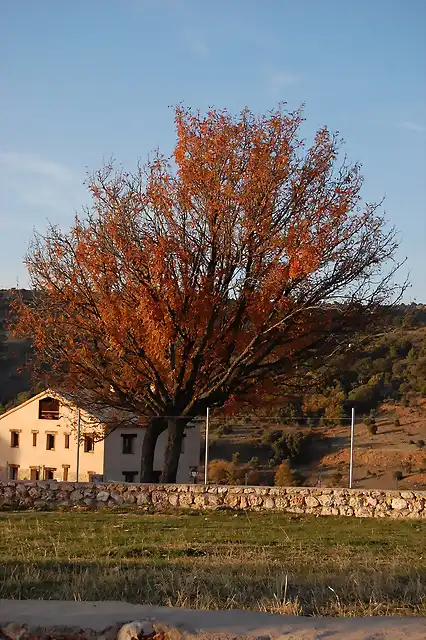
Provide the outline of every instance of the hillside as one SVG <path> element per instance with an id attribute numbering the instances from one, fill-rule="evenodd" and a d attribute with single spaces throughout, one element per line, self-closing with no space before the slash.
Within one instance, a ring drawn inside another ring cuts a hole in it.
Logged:
<path id="1" fill-rule="evenodd" d="M 403 478 L 399 483 L 402 488 L 421 488 L 426 486 L 426 448 L 420 445 L 426 438 L 426 307 L 422 305 L 401 305 L 394 309 L 382 332 L 361 341 L 350 356 L 336 358 L 314 388 L 306 389 L 299 395 L 274 398 L 274 402 L 264 401 L 256 416 L 213 417 L 211 435 L 211 460 L 234 460 L 237 473 L 227 481 L 244 482 L 245 474 L 251 474 L 248 480 L 271 484 L 277 467 L 284 457 L 289 459 L 294 472 L 293 483 L 347 485 L 350 441 L 350 408 L 356 407 L 355 485 L 359 487 L 391 488 L 395 485 L 394 472 L 401 471 Z M 0 334 L 3 338 L 0 353 L 0 404 L 9 407 L 20 403 L 40 389 L 36 384 L 32 386 L 27 366 L 31 353 L 31 344 L 27 341 L 13 339 L 7 331 L 5 323 L 11 297 L 11 291 L 0 290 Z M 32 292 L 23 290 L 22 294 L 29 300 Z"/>
<path id="2" fill-rule="evenodd" d="M 17 340 L 13 338 L 7 330 L 7 319 L 12 292 L 8 290 L 0 290 L 0 405 L 5 405 L 15 399 L 19 394 L 28 392 L 31 388 L 31 381 L 26 365 L 31 355 L 31 342 L 24 340 Z M 32 295 L 31 291 L 23 290 L 22 293 L 26 299 L 31 299 Z"/>
<path id="3" fill-rule="evenodd" d="M 297 472 L 295 484 L 304 484 L 308 486 L 349 486 L 350 422 L 323 427 L 290 426 L 278 420 L 248 419 L 241 418 L 225 421 L 219 419 L 213 420 L 210 442 L 210 461 L 216 461 L 221 459 L 237 461 L 237 466 L 244 470 L 238 482 L 243 482 L 245 472 L 257 471 L 259 483 L 272 484 L 277 465 L 273 457 L 274 451 L 267 443 L 268 435 L 280 431 L 284 434 L 294 433 L 311 434 L 313 438 L 300 458 L 293 459 L 290 466 Z M 394 472 L 400 471 L 403 476 L 398 486 L 405 489 L 426 489 L 426 399 L 413 400 L 411 406 L 405 407 L 400 403 L 389 402 L 381 405 L 376 417 L 377 434 L 372 435 L 361 416 L 357 416 L 355 430 L 354 465 L 354 487 L 385 489 L 395 488 Z"/>
<path id="4" fill-rule="evenodd" d="M 314 388 L 305 389 L 299 395 L 284 398 L 273 405 L 263 404 L 258 416 L 247 418 L 235 416 L 231 419 L 216 418 L 213 425 L 211 459 L 231 461 L 233 455 L 236 469 L 230 471 L 235 481 L 241 482 L 247 472 L 260 482 L 271 483 L 279 463 L 285 456 L 294 470 L 292 482 L 297 483 L 348 486 L 350 439 L 350 413 L 353 406 L 356 413 L 356 431 L 354 465 L 355 487 L 394 488 L 396 483 L 394 475 L 397 471 L 403 476 L 398 485 L 405 488 L 426 488 L 426 342 L 426 311 L 423 305 L 401 306 L 393 312 L 391 325 L 374 336 L 361 341 L 352 354 L 341 356 L 334 361 Z M 301 434 L 300 451 L 293 455 L 281 445 L 295 438 L 292 434 Z M 212 469 L 213 475 L 220 473 L 215 468 L 218 463 L 213 462 Z"/>

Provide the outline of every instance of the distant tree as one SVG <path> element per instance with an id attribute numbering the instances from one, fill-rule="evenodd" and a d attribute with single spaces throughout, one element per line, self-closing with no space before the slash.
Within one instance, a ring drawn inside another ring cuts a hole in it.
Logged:
<path id="1" fill-rule="evenodd" d="M 274 480 L 276 486 L 303 486 L 305 479 L 301 473 L 297 470 L 292 468 L 289 460 L 284 460 L 278 467 L 275 473 Z"/>
<path id="2" fill-rule="evenodd" d="M 76 403 L 94 412 L 110 407 L 138 414 L 146 426 L 141 465 L 141 480 L 151 481 L 155 445 L 160 432 L 169 431 L 161 480 L 175 482 L 185 426 L 196 416 L 242 399 L 253 400 L 265 390 L 287 387 L 321 365 L 330 353 L 345 343 L 354 330 L 370 324 L 377 306 L 389 301 L 395 293 L 393 274 L 384 272 L 398 247 L 394 230 L 389 230 L 377 204 L 362 204 L 360 197 L 362 179 L 359 166 L 339 160 L 340 140 L 325 128 L 319 130 L 311 147 L 305 150 L 299 131 L 303 119 L 300 110 L 290 114 L 283 109 L 258 118 L 246 109 L 237 118 L 224 111 L 210 110 L 205 117 L 179 107 L 176 111 L 177 142 L 172 162 L 158 154 L 132 176 L 107 166 L 96 173 L 88 184 L 94 203 L 67 233 L 52 225 L 43 236 L 37 234 L 26 259 L 36 299 L 30 303 L 16 302 L 15 333 L 31 338 L 37 354 L 36 371 L 60 392 L 72 394 Z"/>
<path id="3" fill-rule="evenodd" d="M 398 484 L 403 478 L 404 477 L 402 471 L 398 470 L 397 470 L 393 472 L 393 478 L 395 479 L 396 485 L 396 489 L 398 489 Z"/>

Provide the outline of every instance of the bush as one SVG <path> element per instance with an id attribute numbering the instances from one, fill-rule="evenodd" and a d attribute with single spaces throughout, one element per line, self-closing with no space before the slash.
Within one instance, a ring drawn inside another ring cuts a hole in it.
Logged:
<path id="1" fill-rule="evenodd" d="M 234 465 L 230 462 L 226 461 L 222 459 L 218 459 L 210 462 L 208 472 L 209 479 L 216 484 L 233 484 L 232 480 L 234 471 Z"/>
<path id="2" fill-rule="evenodd" d="M 367 429 L 370 435 L 376 435 L 378 430 L 377 424 L 374 422 L 369 421 L 367 425 L 367 422 L 368 418 L 366 421 Z"/>
<path id="3" fill-rule="evenodd" d="M 266 438 L 263 439 L 263 443 L 269 447 L 277 463 L 287 459 L 299 462 L 306 462 L 310 460 L 314 436 L 312 431 L 306 432 L 292 432 L 286 433 L 277 430 L 269 433 Z"/>
<path id="4" fill-rule="evenodd" d="M 274 476 L 275 486 L 302 486 L 305 480 L 304 476 L 297 470 L 293 470 L 288 460 L 284 460 L 279 466 Z"/>
<path id="5" fill-rule="evenodd" d="M 425 441 L 421 439 L 417 441 L 416 444 L 419 449 L 423 449 L 425 445 Z"/>
<path id="6" fill-rule="evenodd" d="M 259 483 L 260 475 L 259 477 L 259 472 L 255 469 L 250 469 L 246 468 L 245 470 L 243 467 L 242 471 L 244 472 L 244 482 L 247 478 L 247 484 L 250 485 L 258 485 Z"/>
<path id="7" fill-rule="evenodd" d="M 293 486 L 293 473 L 289 461 L 285 459 L 279 466 L 274 476 L 274 481 L 276 486 Z"/>
<path id="8" fill-rule="evenodd" d="M 218 437 L 222 437 L 224 435 L 228 435 L 233 433 L 233 430 L 232 425 L 229 424 L 219 425 L 215 432 Z"/>
<path id="9" fill-rule="evenodd" d="M 259 459 L 256 455 L 255 457 L 252 457 L 248 464 L 251 468 L 256 469 L 259 465 Z"/>
<path id="10" fill-rule="evenodd" d="M 240 453 L 238 452 L 236 452 L 232 454 L 232 462 L 234 465 L 238 465 L 240 462 Z"/>
<path id="11" fill-rule="evenodd" d="M 331 478 L 334 486 L 338 486 L 342 480 L 343 478 L 343 476 L 341 472 L 335 472 L 332 476 Z"/>
<path id="12" fill-rule="evenodd" d="M 259 484 L 259 474 L 257 470 L 253 469 L 246 465 L 239 467 L 232 461 L 230 462 L 222 459 L 212 460 L 209 466 L 209 479 L 217 484 L 226 485 L 241 485 L 246 482 L 251 485 L 255 485 Z"/>
<path id="13" fill-rule="evenodd" d="M 397 480 L 402 480 L 404 476 L 403 475 L 402 471 L 398 470 L 397 470 L 393 472 L 393 478 Z"/>

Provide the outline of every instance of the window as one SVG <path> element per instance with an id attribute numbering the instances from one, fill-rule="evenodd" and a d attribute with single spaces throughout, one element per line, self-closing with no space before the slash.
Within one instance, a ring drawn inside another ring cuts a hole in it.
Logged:
<path id="1" fill-rule="evenodd" d="M 70 447 L 70 438 L 69 434 L 65 434 L 65 441 L 64 445 L 65 449 L 69 449 Z"/>
<path id="2" fill-rule="evenodd" d="M 130 483 L 134 482 L 135 478 L 136 474 L 137 476 L 137 471 L 123 471 L 122 473 L 124 477 L 124 482 L 129 483 Z"/>
<path id="3" fill-rule="evenodd" d="M 37 432 L 32 432 L 32 446 L 35 447 L 37 446 Z"/>
<path id="4" fill-rule="evenodd" d="M 84 451 L 87 452 L 93 452 L 94 450 L 94 438 L 93 436 L 85 435 L 84 438 Z"/>
<path id="5" fill-rule="evenodd" d="M 39 401 L 39 419 L 54 420 L 58 420 L 60 416 L 59 415 L 59 400 L 50 397 L 46 397 Z"/>
<path id="6" fill-rule="evenodd" d="M 56 468 L 44 468 L 44 480 L 53 480 L 54 478 L 54 473 L 56 470 Z"/>
<path id="7" fill-rule="evenodd" d="M 121 435 L 122 439 L 122 453 L 125 454 L 133 454 L 134 452 L 134 443 L 137 436 L 137 434 L 123 434 Z"/>
<path id="8" fill-rule="evenodd" d="M 69 469 L 69 465 L 62 465 L 63 469 L 63 481 L 68 481 Z"/>
<path id="9" fill-rule="evenodd" d="M 40 478 L 40 468 L 38 467 L 31 467 L 30 470 L 30 480 L 33 481 L 38 481 Z"/>
<path id="10" fill-rule="evenodd" d="M 19 432 L 17 431 L 11 431 L 11 445 L 9 445 L 13 448 L 18 448 L 19 446 Z"/>
<path id="11" fill-rule="evenodd" d="M 86 472 L 88 473 L 88 482 L 90 482 L 90 484 L 93 480 L 93 476 L 96 475 L 95 472 L 91 471 Z"/>
<path id="12" fill-rule="evenodd" d="M 18 478 L 18 474 L 19 466 L 17 465 L 9 465 L 9 479 L 12 480 L 17 480 Z"/>
<path id="13" fill-rule="evenodd" d="M 55 435 L 53 434 L 47 434 L 46 449 L 49 450 L 54 450 L 55 448 Z"/>

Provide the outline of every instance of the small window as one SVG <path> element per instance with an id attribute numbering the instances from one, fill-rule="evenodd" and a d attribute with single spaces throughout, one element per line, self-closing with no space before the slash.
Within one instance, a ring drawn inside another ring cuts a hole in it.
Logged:
<path id="1" fill-rule="evenodd" d="M 88 476 L 88 482 L 90 482 L 90 484 L 93 480 L 93 476 L 97 474 L 94 473 L 96 472 L 90 471 L 87 472 Z"/>
<path id="2" fill-rule="evenodd" d="M 32 446 L 35 447 L 37 446 L 37 435 L 39 435 L 35 432 L 33 432 L 32 435 Z"/>
<path id="3" fill-rule="evenodd" d="M 63 465 L 63 481 L 68 481 L 69 470 L 69 466 L 65 465 Z"/>
<path id="4" fill-rule="evenodd" d="M 124 477 L 124 482 L 127 483 L 131 483 L 135 481 L 135 477 L 137 476 L 137 472 L 135 471 L 123 471 L 122 473 Z"/>
<path id="5" fill-rule="evenodd" d="M 17 465 L 9 465 L 9 479 L 12 480 L 17 480 L 18 478 L 18 474 L 19 466 Z"/>
<path id="6" fill-rule="evenodd" d="M 65 441 L 64 445 L 65 449 L 69 449 L 70 447 L 70 438 L 69 434 L 65 434 Z"/>
<path id="7" fill-rule="evenodd" d="M 53 480 L 54 478 L 54 472 L 57 470 L 53 468 L 45 468 L 44 471 L 44 480 Z"/>
<path id="8" fill-rule="evenodd" d="M 54 450 L 55 448 L 55 435 L 53 434 L 47 434 L 47 438 L 46 447 L 47 450 Z"/>
<path id="9" fill-rule="evenodd" d="M 93 452 L 94 450 L 94 438 L 93 436 L 85 435 L 84 438 L 84 451 L 87 452 Z"/>
<path id="10" fill-rule="evenodd" d="M 59 415 L 59 400 L 52 398 L 48 397 L 40 400 L 39 403 L 39 419 L 54 420 L 58 420 L 60 416 Z"/>
<path id="11" fill-rule="evenodd" d="M 31 467 L 30 470 L 30 480 L 33 481 L 38 481 L 40 478 L 40 471 L 39 467 Z"/>
<path id="12" fill-rule="evenodd" d="M 134 443 L 137 436 L 137 434 L 122 434 L 122 453 L 125 454 L 133 454 L 134 452 Z"/>
<path id="13" fill-rule="evenodd" d="M 14 448 L 18 448 L 19 446 L 19 432 L 17 431 L 12 431 L 11 434 L 11 447 Z"/>

